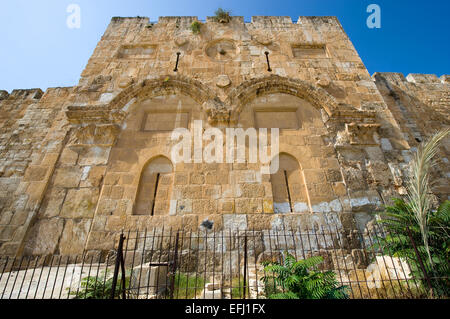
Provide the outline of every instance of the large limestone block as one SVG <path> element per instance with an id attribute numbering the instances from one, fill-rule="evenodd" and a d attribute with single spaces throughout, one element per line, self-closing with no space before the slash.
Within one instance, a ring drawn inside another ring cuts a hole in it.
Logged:
<path id="1" fill-rule="evenodd" d="M 54 185 L 57 186 L 68 188 L 74 188 L 78 187 L 79 184 L 82 176 L 82 172 L 80 168 L 76 167 L 67 167 L 65 168 L 61 168 L 57 170 Z"/>
<path id="2" fill-rule="evenodd" d="M 168 267 L 164 266 L 149 266 L 149 264 L 145 264 L 133 268 L 132 274 L 130 282 L 130 286 L 131 294 L 136 296 L 148 294 L 153 295 L 157 294 L 161 294 L 170 289 L 170 285 L 171 283 L 170 278 L 168 275 Z"/>
<path id="3" fill-rule="evenodd" d="M 262 213 L 263 211 L 263 204 L 262 199 L 254 198 L 247 198 L 245 199 L 237 199 L 236 202 L 236 213 L 241 214 L 249 214 Z"/>
<path id="4" fill-rule="evenodd" d="M 42 220 L 38 220 L 31 230 L 27 245 L 25 249 L 28 254 L 35 255 L 42 255 L 53 254 L 57 246 L 64 227 L 64 221 L 61 219 L 44 219 Z"/>
<path id="5" fill-rule="evenodd" d="M 62 235 L 59 246 L 59 250 L 61 255 L 65 256 L 78 255 L 82 253 L 89 233 L 90 227 L 92 221 L 89 219 L 85 219 L 83 220 L 67 220 Z"/>
<path id="6" fill-rule="evenodd" d="M 96 146 L 87 148 L 80 154 L 79 163 L 81 166 L 96 165 L 106 165 L 108 162 L 108 160 L 110 152 L 110 147 L 103 147 Z"/>
<path id="7" fill-rule="evenodd" d="M 224 229 L 227 230 L 233 231 L 238 230 L 243 230 L 247 229 L 247 215 L 242 214 L 240 215 L 234 215 L 224 214 L 223 217 Z"/>
<path id="8" fill-rule="evenodd" d="M 212 300 L 213 299 L 222 299 L 223 295 L 221 290 L 212 290 L 204 289 L 197 298 L 198 299 Z"/>
<path id="9" fill-rule="evenodd" d="M 99 194 L 98 188 L 87 188 L 85 189 L 77 189 L 69 190 L 62 208 L 60 216 L 67 218 L 92 218 L 94 214 Z"/>
<path id="10" fill-rule="evenodd" d="M 47 173 L 48 169 L 47 167 L 35 166 L 30 166 L 26 172 L 24 179 L 24 181 L 42 181 L 45 177 Z"/>

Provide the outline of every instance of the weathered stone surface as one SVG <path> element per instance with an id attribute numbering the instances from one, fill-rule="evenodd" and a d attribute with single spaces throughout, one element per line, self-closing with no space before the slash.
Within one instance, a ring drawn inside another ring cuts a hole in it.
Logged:
<path id="1" fill-rule="evenodd" d="M 130 292 L 133 296 L 146 295 L 159 295 L 164 293 L 170 286 L 170 279 L 168 276 L 168 267 L 160 266 L 162 267 L 152 267 L 147 264 L 143 264 L 135 267 L 132 272 L 132 276 L 130 280 Z"/>
<path id="2" fill-rule="evenodd" d="M 61 219 L 52 218 L 54 219 L 46 219 L 38 221 L 32 228 L 30 231 L 30 240 L 25 248 L 26 252 L 31 255 L 46 255 L 55 253 L 57 247 L 64 228 L 64 221 Z"/>
<path id="3" fill-rule="evenodd" d="M 134 83 L 134 79 L 131 77 L 124 77 L 119 80 L 119 87 L 121 88 L 125 88 L 133 84 Z"/>
<path id="4" fill-rule="evenodd" d="M 219 98 L 215 98 L 207 101 L 203 104 L 203 108 L 208 116 L 208 121 L 210 124 L 214 124 L 227 123 L 229 122 L 231 112 L 231 108 L 227 105 L 222 102 Z"/>
<path id="5" fill-rule="evenodd" d="M 56 171 L 56 174 L 54 184 L 56 186 L 68 188 L 77 188 L 79 185 L 82 175 L 82 170 L 76 167 L 70 167 L 68 168 L 61 168 Z"/>
<path id="6" fill-rule="evenodd" d="M 224 224 L 224 228 L 227 230 L 245 230 L 247 227 L 247 215 L 225 215 L 223 216 Z"/>
<path id="7" fill-rule="evenodd" d="M 60 216 L 64 218 L 93 218 L 98 198 L 98 188 L 84 188 L 86 189 L 69 190 L 67 194 L 61 211 Z"/>
<path id="8" fill-rule="evenodd" d="M 66 221 L 62 235 L 59 245 L 59 251 L 61 255 L 66 256 L 74 256 L 79 255 L 79 252 L 84 250 L 86 244 L 92 221 L 91 219 L 70 219 Z"/>
<path id="9" fill-rule="evenodd" d="M 224 88 L 230 85 L 232 83 L 227 75 L 220 75 L 217 77 L 216 84 L 219 88 Z"/>

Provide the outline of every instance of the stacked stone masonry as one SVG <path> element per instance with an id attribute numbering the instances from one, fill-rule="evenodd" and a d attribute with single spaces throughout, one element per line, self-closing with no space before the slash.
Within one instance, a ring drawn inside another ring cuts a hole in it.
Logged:
<path id="1" fill-rule="evenodd" d="M 336 17 L 300 17 L 296 24 L 288 17 L 253 17 L 251 23 L 244 23 L 243 17 L 233 17 L 229 23 L 220 23 L 208 18 L 197 35 L 189 27 L 196 17 L 161 17 L 157 23 L 139 18 L 113 18 L 75 87 L 26 90 L 0 91 L 0 255 L 78 255 L 85 251 L 103 251 L 112 249 L 119 232 L 163 227 L 198 231 L 207 223 L 215 230 L 232 229 L 269 230 L 284 224 L 294 228 L 317 227 L 330 223 L 340 228 L 363 230 L 377 212 L 394 197 L 404 196 L 407 165 L 417 145 L 436 131 L 450 126 L 450 91 L 449 76 L 414 74 L 376 73 L 371 77 Z M 261 163 L 206 164 L 196 163 L 172 164 L 171 159 L 171 129 L 184 126 L 192 131 L 195 120 L 202 120 L 204 128 L 280 128 L 280 173 L 270 175 L 261 174 Z M 446 139 L 440 151 L 441 162 L 435 169 L 435 195 L 442 201 L 449 197 L 449 170 L 450 140 Z M 265 51 L 268 52 L 272 71 L 268 71 Z M 178 51 L 180 55 L 177 73 L 174 69 Z M 157 177 L 159 182 L 156 193 L 153 185 Z"/>

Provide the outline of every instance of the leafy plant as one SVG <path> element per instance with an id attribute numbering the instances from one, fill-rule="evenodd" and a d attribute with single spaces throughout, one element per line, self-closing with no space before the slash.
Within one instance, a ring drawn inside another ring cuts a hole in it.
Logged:
<path id="1" fill-rule="evenodd" d="M 231 287 L 231 295 L 233 299 L 239 299 L 243 298 L 244 294 L 244 281 L 243 277 L 239 278 L 235 278 L 232 280 Z M 250 294 L 249 285 L 247 284 L 245 288 L 247 298 Z"/>
<path id="2" fill-rule="evenodd" d="M 323 272 L 318 270 L 318 265 L 323 262 L 323 258 L 319 256 L 313 257 L 303 260 L 296 261 L 292 255 L 286 253 L 283 264 L 277 262 L 265 263 L 265 272 L 272 276 L 262 277 L 266 287 L 266 296 L 270 299 L 348 299 L 347 286 L 340 286 L 336 278 L 336 274 L 331 271 L 327 271 Z"/>
<path id="3" fill-rule="evenodd" d="M 421 229 L 418 224 L 412 208 L 410 204 L 401 199 L 394 199 L 394 205 L 386 207 L 385 218 L 380 221 L 389 232 L 384 238 L 378 238 L 374 248 L 386 254 L 391 254 L 392 256 L 406 259 L 409 263 L 413 277 L 423 279 L 422 286 L 428 287 L 417 256 L 411 242 L 410 237 L 411 236 L 416 245 L 417 250 L 427 272 L 430 277 L 433 277 L 431 284 L 435 294 L 448 296 L 450 292 L 450 266 L 449 262 L 450 258 L 450 201 L 446 201 L 436 210 L 431 210 L 427 213 L 428 217 L 427 227 L 428 241 L 428 250 L 423 243 Z M 428 256 L 428 251 L 431 257 L 431 262 Z"/>
<path id="4" fill-rule="evenodd" d="M 83 278 L 81 281 L 80 288 L 82 288 L 77 291 L 71 292 L 70 295 L 74 295 L 76 299 L 108 299 L 111 297 L 113 281 L 113 278 L 105 279 L 106 275 L 101 275 L 103 276 L 95 277 L 91 276 Z M 120 278 L 118 279 L 115 291 L 115 296 L 119 296 L 122 292 L 122 286 Z M 129 283 L 129 277 L 126 277 L 125 284 L 126 288 Z"/>
<path id="5" fill-rule="evenodd" d="M 228 23 L 231 19 L 231 12 L 225 10 L 221 8 L 218 8 L 215 12 L 215 17 L 214 17 L 217 22 L 224 23 Z"/>
<path id="6" fill-rule="evenodd" d="M 382 222 L 389 232 L 388 237 L 380 239 L 380 248 L 387 250 L 399 257 L 410 258 L 413 274 L 420 278 L 424 276 L 416 253 L 410 239 L 411 236 L 417 247 L 418 253 L 428 272 L 434 279 L 431 284 L 435 293 L 448 295 L 450 291 L 449 277 L 450 273 L 449 257 L 450 245 L 450 202 L 446 201 L 436 210 L 432 210 L 432 197 L 430 175 L 431 169 L 436 163 L 434 158 L 437 152 L 440 143 L 450 132 L 450 128 L 437 133 L 419 147 L 410 165 L 410 174 L 407 185 L 408 194 L 407 201 L 400 199 L 394 199 L 394 206 L 386 208 L 386 218 Z"/>
<path id="7" fill-rule="evenodd" d="M 438 150 L 440 142 L 450 133 L 450 128 L 434 134 L 430 139 L 419 147 L 410 165 L 411 173 L 407 186 L 408 192 L 409 205 L 413 214 L 416 224 L 419 226 L 425 249 L 427 253 L 430 264 L 433 265 L 429 244 L 429 226 L 428 226 L 432 204 L 431 190 L 432 184 L 430 180 L 430 173 L 431 169 L 436 163 L 434 158 Z"/>
<path id="8" fill-rule="evenodd" d="M 194 21 L 191 25 L 190 28 L 193 33 L 196 34 L 200 33 L 201 29 L 201 28 L 203 25 L 202 23 L 198 21 Z"/>
<path id="9" fill-rule="evenodd" d="M 204 289 L 205 283 L 205 279 L 200 276 L 193 275 L 189 276 L 182 273 L 177 273 L 175 277 L 174 286 L 174 299 L 191 299 L 195 298 L 196 294 L 200 293 Z"/>

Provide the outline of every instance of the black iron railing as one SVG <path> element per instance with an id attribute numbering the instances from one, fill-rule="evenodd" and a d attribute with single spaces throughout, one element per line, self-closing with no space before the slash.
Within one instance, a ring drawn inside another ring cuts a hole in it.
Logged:
<path id="1" fill-rule="evenodd" d="M 386 237 L 386 232 L 378 224 L 363 233 L 355 231 L 347 232 L 335 225 L 310 229 L 289 229 L 283 226 L 269 231 L 241 230 L 205 231 L 192 232 L 167 229 L 156 229 L 119 234 L 115 251 L 106 252 L 87 252 L 79 257 L 52 256 L 40 257 L 0 258 L 0 299 L 49 299 L 88 298 L 101 299 L 252 299 L 267 298 L 274 282 L 263 266 L 267 262 L 283 262 L 287 252 L 298 260 L 321 255 L 324 261 L 318 266 L 321 271 L 333 271 L 339 284 L 348 287 L 348 296 L 355 299 L 408 298 L 431 298 L 430 289 L 432 280 L 439 280 L 448 283 L 448 278 L 433 278 L 431 270 L 426 269 L 418 254 L 416 259 L 406 257 L 400 258 L 382 247 L 382 239 Z M 411 237 L 411 246 L 416 245 Z"/>

